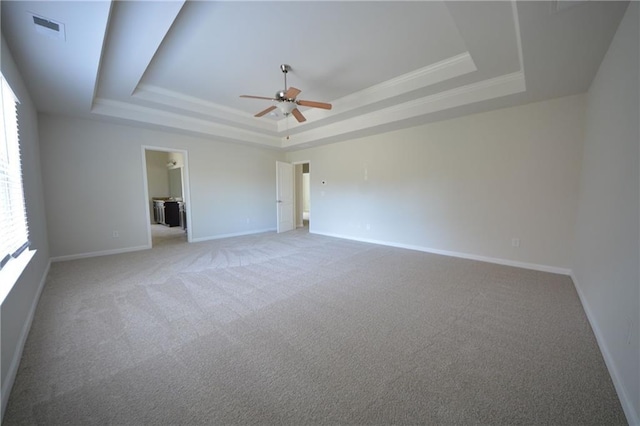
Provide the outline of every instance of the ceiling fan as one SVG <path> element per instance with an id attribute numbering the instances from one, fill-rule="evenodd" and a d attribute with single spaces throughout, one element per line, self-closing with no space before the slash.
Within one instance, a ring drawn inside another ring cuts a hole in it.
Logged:
<path id="1" fill-rule="evenodd" d="M 292 115 L 296 118 L 298 122 L 304 122 L 306 119 L 296 106 L 301 106 L 325 109 L 329 110 L 332 108 L 332 104 L 327 103 L 303 100 L 297 100 L 296 98 L 300 92 L 302 91 L 294 87 L 289 87 L 287 90 L 287 74 L 291 69 L 290 65 L 282 64 L 280 68 L 284 75 L 284 90 L 277 92 L 273 98 L 248 95 L 241 95 L 240 97 L 244 98 L 261 99 L 275 101 L 278 103 L 256 114 L 255 117 L 261 117 L 278 108 L 279 108 L 285 117 Z"/>

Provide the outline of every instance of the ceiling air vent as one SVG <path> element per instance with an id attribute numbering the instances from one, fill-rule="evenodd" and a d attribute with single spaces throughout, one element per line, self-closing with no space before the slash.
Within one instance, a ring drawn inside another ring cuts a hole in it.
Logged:
<path id="1" fill-rule="evenodd" d="M 29 14 L 32 16 L 33 23 L 35 28 L 38 33 L 54 38 L 58 39 L 65 40 L 65 28 L 64 24 L 32 13 Z"/>

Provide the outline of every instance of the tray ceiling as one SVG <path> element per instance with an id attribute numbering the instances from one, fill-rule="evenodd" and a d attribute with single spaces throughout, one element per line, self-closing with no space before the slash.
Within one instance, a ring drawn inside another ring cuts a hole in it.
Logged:
<path id="1" fill-rule="evenodd" d="M 143 1 L 13 2 L 2 2 L 2 32 L 20 68 L 40 112 L 80 116 L 172 130 L 237 143 L 257 144 L 278 149 L 294 149 L 351 138 L 482 111 L 586 91 L 626 8 L 626 2 L 581 2 L 572 8 L 560 8 L 556 2 L 444 2 L 434 1 L 400 2 L 269 2 Z M 287 84 L 303 90 L 298 98 L 333 103 L 332 111 L 301 108 L 308 120 L 303 123 L 277 113 L 256 119 L 253 115 L 271 105 L 270 101 L 238 98 L 242 93 L 270 97 L 283 88 L 280 63 L 292 65 Z M 47 37 L 33 29 L 33 13 L 65 24 L 65 40 Z"/>

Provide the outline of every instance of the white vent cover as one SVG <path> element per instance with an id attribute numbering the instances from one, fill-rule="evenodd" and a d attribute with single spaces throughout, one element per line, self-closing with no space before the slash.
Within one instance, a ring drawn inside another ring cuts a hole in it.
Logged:
<path id="1" fill-rule="evenodd" d="M 52 38 L 58 39 L 65 40 L 65 26 L 63 23 L 59 22 L 34 14 L 30 12 L 33 24 L 37 32 Z"/>

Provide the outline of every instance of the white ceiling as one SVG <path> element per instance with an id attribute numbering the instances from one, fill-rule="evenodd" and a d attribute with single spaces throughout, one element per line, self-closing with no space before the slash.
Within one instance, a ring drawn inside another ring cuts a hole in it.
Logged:
<path id="1" fill-rule="evenodd" d="M 465 114 L 584 92 L 589 86 L 627 6 L 627 2 L 594 1 L 470 2 L 415 1 L 370 2 L 358 1 L 218 2 L 206 1 L 95 1 L 2 1 L 2 31 L 40 112 L 85 117 L 167 129 L 237 143 L 257 144 L 280 149 L 296 149 L 451 118 Z M 270 101 L 239 98 L 243 94 L 271 97 L 285 85 L 279 65 L 285 63 L 292 66 L 286 83 L 303 91 L 297 98 L 332 103 L 333 110 L 300 108 L 308 120 L 303 123 L 279 115 L 256 118 L 252 116 L 271 105 Z M 47 37 L 34 29 L 31 13 L 65 24 L 65 40 Z"/>

